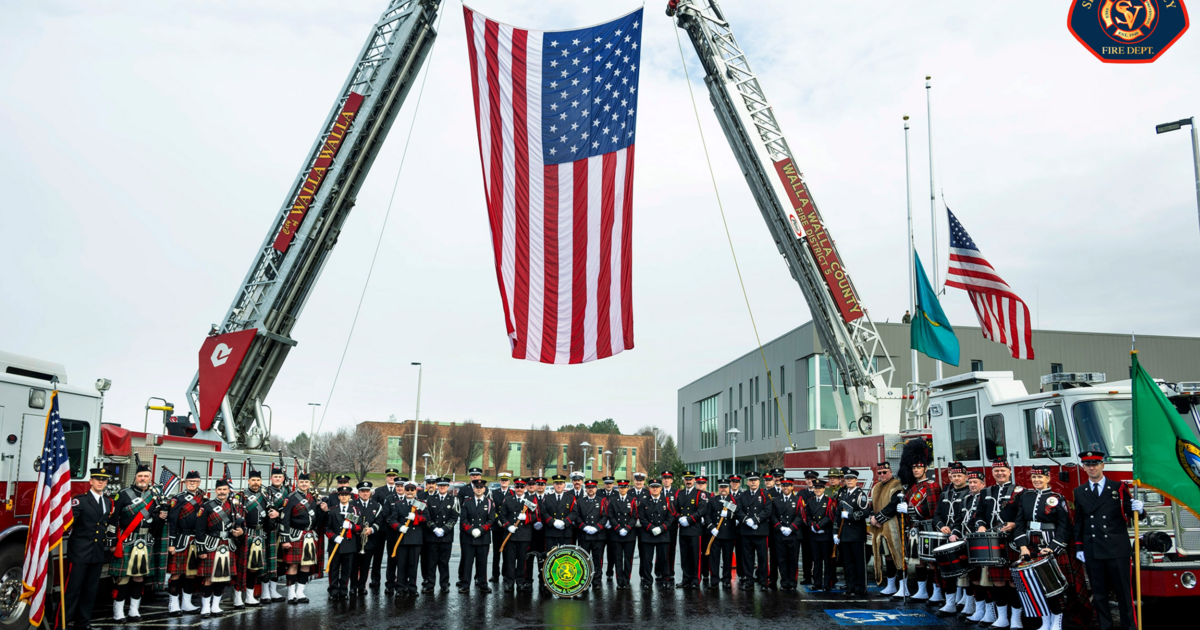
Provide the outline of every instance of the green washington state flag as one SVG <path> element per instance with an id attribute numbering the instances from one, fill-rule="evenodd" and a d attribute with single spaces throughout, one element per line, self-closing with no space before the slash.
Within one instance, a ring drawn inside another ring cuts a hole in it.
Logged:
<path id="1" fill-rule="evenodd" d="M 940 305 L 935 292 L 924 272 L 922 263 L 914 250 L 915 267 L 913 271 L 916 279 L 916 310 L 912 318 L 910 333 L 911 348 L 921 352 L 932 358 L 955 366 L 959 365 L 960 351 L 958 341 L 950 324 Z"/>
<path id="2" fill-rule="evenodd" d="M 1133 477 L 1135 484 L 1152 489 L 1200 517 L 1200 450 L 1190 429 L 1150 375 L 1140 365 L 1135 351 L 1132 355 L 1133 443 Z"/>

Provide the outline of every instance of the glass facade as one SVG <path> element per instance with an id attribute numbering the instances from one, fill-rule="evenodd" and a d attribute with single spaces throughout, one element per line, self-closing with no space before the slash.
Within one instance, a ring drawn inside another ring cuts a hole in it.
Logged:
<path id="1" fill-rule="evenodd" d="M 717 419 L 719 407 L 719 395 L 715 395 L 700 401 L 700 448 L 705 449 L 716 448 L 719 444 Z"/>
<path id="2" fill-rule="evenodd" d="M 401 453 L 401 437 L 397 436 L 391 436 L 387 438 L 387 452 L 386 457 L 387 461 L 386 468 L 403 469 L 403 461 Z"/>
<path id="3" fill-rule="evenodd" d="M 835 365 L 820 355 L 814 355 L 807 358 L 808 376 L 807 392 L 808 430 L 822 429 L 835 431 L 840 427 L 834 396 L 840 397 L 843 410 L 850 410 L 850 401 L 848 393 L 844 391 L 842 378 Z"/>

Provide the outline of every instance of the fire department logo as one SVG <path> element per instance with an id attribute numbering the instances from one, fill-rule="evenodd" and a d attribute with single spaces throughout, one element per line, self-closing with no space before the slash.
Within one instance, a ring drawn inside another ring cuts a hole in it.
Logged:
<path id="1" fill-rule="evenodd" d="M 1154 61 L 1183 35 L 1189 25 L 1189 19 L 1183 0 L 1073 0 L 1068 18 L 1068 26 L 1075 38 L 1096 57 L 1105 63 L 1149 63 Z"/>
<path id="2" fill-rule="evenodd" d="M 1057 497 L 1052 497 L 1047 498 L 1047 505 L 1051 507 L 1056 507 L 1059 503 L 1059 501 Z"/>
<path id="3" fill-rule="evenodd" d="M 1182 469 L 1197 486 L 1200 486 L 1200 448 L 1189 442 L 1177 438 L 1177 456 Z"/>
<path id="4" fill-rule="evenodd" d="M 589 587 L 593 577 L 593 567 L 590 555 L 580 547 L 573 545 L 560 545 L 548 553 L 543 568 L 543 580 L 547 588 L 558 597 L 569 598 L 579 594 Z"/>

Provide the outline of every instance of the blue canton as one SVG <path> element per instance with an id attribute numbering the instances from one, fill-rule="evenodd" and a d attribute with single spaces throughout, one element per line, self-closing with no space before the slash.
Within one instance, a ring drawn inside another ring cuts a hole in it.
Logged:
<path id="1" fill-rule="evenodd" d="M 947 209 L 949 219 L 950 235 L 950 247 L 960 249 L 968 249 L 978 251 L 978 248 L 972 239 L 951 211 Z"/>

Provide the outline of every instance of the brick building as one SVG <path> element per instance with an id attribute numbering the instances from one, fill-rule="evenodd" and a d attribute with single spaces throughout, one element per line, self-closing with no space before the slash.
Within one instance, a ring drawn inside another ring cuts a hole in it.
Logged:
<path id="1" fill-rule="evenodd" d="M 481 467 L 487 476 L 494 476 L 504 470 L 518 476 L 567 474 L 572 456 L 569 452 L 568 438 L 576 433 L 551 431 L 550 464 L 543 467 L 540 462 L 529 462 L 523 449 L 533 430 L 480 427 L 484 446 L 482 453 L 468 463 L 451 467 L 446 458 L 431 457 L 429 465 L 431 472 L 464 476 L 468 467 Z M 585 440 L 591 445 L 587 450 L 587 459 L 596 458 L 585 469 L 582 462 L 576 462 L 572 468 L 583 471 L 587 477 L 599 479 L 607 474 L 619 479 L 631 479 L 635 471 L 647 472 L 654 464 L 655 448 L 652 436 L 600 434 L 588 433 Z M 401 422 L 364 422 L 359 425 L 377 429 L 383 436 L 381 447 L 387 450 L 387 466 L 399 469 L 406 475 L 410 472 L 413 425 L 412 420 Z M 493 461 L 493 439 L 497 431 L 503 431 L 509 444 L 505 461 Z M 456 423 L 435 423 L 441 435 L 436 440 L 442 444 Z M 424 474 L 425 459 L 418 454 L 417 468 L 418 474 Z M 424 450 L 434 454 L 431 447 Z M 606 450 L 612 454 L 605 456 Z"/>

